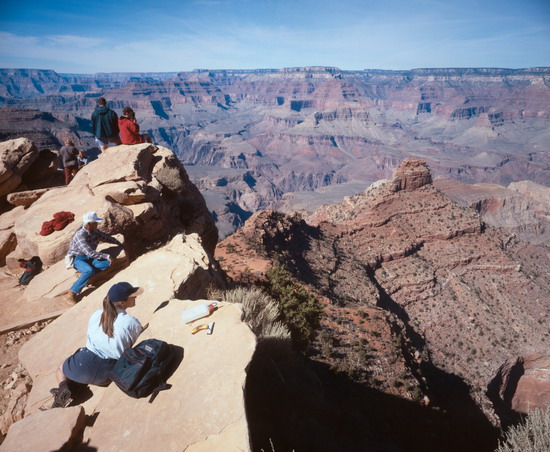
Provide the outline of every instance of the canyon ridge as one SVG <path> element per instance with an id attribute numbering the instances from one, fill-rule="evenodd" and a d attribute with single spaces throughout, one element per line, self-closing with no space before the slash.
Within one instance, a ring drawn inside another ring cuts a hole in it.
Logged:
<path id="1" fill-rule="evenodd" d="M 484 68 L 344 71 L 334 67 L 241 70 L 200 70 L 176 73 L 137 73 L 59 74 L 50 70 L 0 69 L 0 140 L 25 137 L 33 140 L 39 149 L 58 149 L 66 138 L 70 138 L 82 149 L 94 154 L 97 150 L 91 131 L 89 119 L 99 96 L 106 97 L 110 107 L 120 114 L 124 105 L 134 108 L 143 131 L 149 133 L 156 143 L 171 149 L 186 166 L 191 179 L 201 191 L 215 217 L 222 237 L 234 231 L 255 211 L 271 208 L 288 211 L 304 206 L 310 210 L 363 190 L 374 181 L 391 177 L 393 170 L 406 157 L 422 158 L 427 162 L 435 178 L 442 176 L 468 183 L 494 183 L 505 186 L 525 179 L 549 187 L 550 97 L 550 68 L 512 69 Z"/>

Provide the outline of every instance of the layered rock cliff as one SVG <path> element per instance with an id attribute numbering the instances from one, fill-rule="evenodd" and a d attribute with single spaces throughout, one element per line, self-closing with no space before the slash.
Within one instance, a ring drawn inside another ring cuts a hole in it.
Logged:
<path id="1" fill-rule="evenodd" d="M 376 390 L 443 410 L 453 418 L 459 431 L 469 431 L 469 437 L 450 434 L 451 441 L 442 450 L 489 450 L 492 432 L 487 423 L 508 423 L 514 410 L 524 410 L 534 396 L 542 406 L 546 400 L 533 395 L 537 388 L 547 388 L 543 360 L 547 358 L 548 325 L 550 305 L 546 284 L 517 250 L 528 246 L 515 238 L 513 245 L 504 234 L 484 223 L 476 211 L 457 204 L 434 187 L 429 170 L 423 161 L 407 160 L 395 171 L 393 179 L 375 184 L 364 192 L 347 198 L 339 205 L 326 205 L 309 216 L 290 215 L 269 211 L 255 214 L 241 230 L 221 243 L 217 252 L 224 265 L 237 280 L 261 282 L 264 273 L 274 260 L 282 261 L 297 278 L 325 301 L 325 318 L 316 344 L 311 351 L 310 359 L 327 365 Z M 515 361 L 534 364 L 516 367 L 515 382 L 520 381 L 516 393 L 514 384 L 501 384 L 504 365 Z M 427 428 L 408 420 L 403 422 L 420 429 Z M 540 254 L 546 250 L 529 245 Z M 367 415 L 359 408 L 355 415 Z"/>
<path id="2" fill-rule="evenodd" d="M 346 183 L 362 183 L 364 187 L 379 179 L 388 178 L 403 159 L 412 156 L 426 160 L 435 176 L 447 176 L 467 183 L 480 182 L 507 185 L 513 181 L 530 180 L 546 186 L 550 184 L 547 152 L 550 90 L 547 83 L 549 68 L 519 69 L 418 69 L 407 71 L 343 71 L 332 66 L 258 70 L 200 70 L 175 74 L 100 74 L 80 76 L 33 70 L 0 69 L 1 98 L 0 135 L 11 139 L 15 129 L 50 148 L 66 134 L 85 150 L 96 151 L 88 120 L 100 95 L 107 97 L 110 106 L 119 112 L 127 104 L 136 111 L 143 131 L 150 133 L 156 142 L 173 149 L 183 163 L 200 166 L 195 182 L 199 185 L 209 184 L 211 176 L 208 171 L 241 169 L 251 174 L 257 184 L 243 184 L 241 180 L 209 188 L 208 195 L 224 231 L 231 231 L 257 210 L 278 207 L 284 193 L 310 191 L 315 198 L 317 190 Z"/>

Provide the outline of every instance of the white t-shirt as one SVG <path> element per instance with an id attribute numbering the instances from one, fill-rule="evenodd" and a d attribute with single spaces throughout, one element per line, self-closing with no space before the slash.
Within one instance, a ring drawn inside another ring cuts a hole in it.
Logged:
<path id="1" fill-rule="evenodd" d="M 95 311 L 90 318 L 88 325 L 86 348 L 94 353 L 101 358 L 107 358 L 118 359 L 122 354 L 124 350 L 132 346 L 143 329 L 139 321 L 135 318 L 127 314 L 125 310 L 117 308 L 118 314 L 115 320 L 113 329 L 114 333 L 111 339 L 104 332 L 100 322 L 102 310 Z"/>

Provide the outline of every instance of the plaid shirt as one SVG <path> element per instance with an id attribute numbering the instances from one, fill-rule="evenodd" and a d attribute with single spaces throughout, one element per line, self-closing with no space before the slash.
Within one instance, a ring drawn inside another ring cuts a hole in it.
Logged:
<path id="1" fill-rule="evenodd" d="M 80 227 L 71 240 L 68 254 L 74 256 L 86 256 L 95 259 L 108 259 L 110 255 L 96 251 L 97 246 L 100 241 L 121 245 L 121 243 L 110 235 L 98 230 L 89 231 L 83 227 Z"/>

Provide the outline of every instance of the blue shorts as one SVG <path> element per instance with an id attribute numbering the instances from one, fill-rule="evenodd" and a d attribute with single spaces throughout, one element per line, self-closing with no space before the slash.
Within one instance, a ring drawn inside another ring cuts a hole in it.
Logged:
<path id="1" fill-rule="evenodd" d="M 86 348 L 81 348 L 64 361 L 62 368 L 63 373 L 68 379 L 82 384 L 107 385 L 110 381 L 108 375 L 117 361 L 116 359 L 105 359 L 101 358 Z"/>

